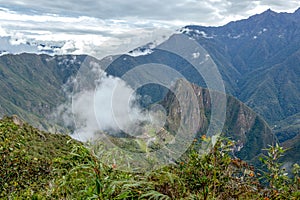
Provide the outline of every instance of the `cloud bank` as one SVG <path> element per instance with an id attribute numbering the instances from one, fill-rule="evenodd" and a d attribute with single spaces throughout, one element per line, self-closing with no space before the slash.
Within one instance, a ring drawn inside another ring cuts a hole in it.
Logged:
<path id="1" fill-rule="evenodd" d="M 1 52 L 5 51 L 10 53 L 31 52 L 62 54 L 88 54 L 98 58 L 102 58 L 108 55 L 125 53 L 142 45 L 155 41 L 160 42 L 183 26 L 194 24 L 210 26 L 222 25 L 230 21 L 249 17 L 251 15 L 262 12 L 269 8 L 278 11 L 292 12 L 300 6 L 299 0 L 254 0 L 256 1 L 248 0 L 243 1 L 235 0 L 184 0 L 144 1 L 132 0 L 128 1 L 114 0 L 109 0 L 96 1 L 88 0 L 75 2 L 70 0 L 62 1 L 55 0 L 51 1 L 16 0 L 6 1 L 0 0 L 0 32 Z"/>
<path id="2" fill-rule="evenodd" d="M 114 54 L 119 54 L 127 52 L 150 41 L 161 41 L 173 32 L 170 29 L 149 27 L 140 27 L 140 22 L 131 22 L 128 24 L 121 20 L 105 20 L 88 17 L 63 17 L 55 15 L 35 15 L 23 14 L 5 9 L 0 10 L 0 36 L 1 50 L 13 53 L 23 52 L 46 52 L 50 50 L 55 54 L 88 54 L 100 58 Z"/>
<path id="3" fill-rule="evenodd" d="M 93 140 L 105 133 L 111 134 L 113 135 L 123 133 L 136 137 L 145 133 L 150 126 L 153 129 L 158 130 L 164 126 L 165 120 L 164 114 L 161 108 L 154 107 L 147 110 L 141 108 L 138 102 L 139 98 L 134 91 L 126 82 L 119 78 L 107 75 L 97 63 L 91 62 L 87 68 L 80 71 L 76 78 L 71 79 L 64 87 L 67 88 L 74 88 L 74 92 L 65 94 L 69 97 L 69 101 L 59 106 L 57 110 L 53 115 L 53 119 L 62 122 L 64 126 L 75 126 L 75 130 L 71 136 L 81 141 Z M 69 91 L 68 89 L 64 91 Z"/>
<path id="4" fill-rule="evenodd" d="M 127 1 L 117 0 L 100 0 L 102 1 L 87 0 L 75 2 L 70 0 L 62 1 L 54 0 L 50 1 L 44 0 L 37 1 L 31 0 L 14 0 L 8 1 L 0 0 L 6 7 L 12 7 L 19 10 L 27 10 L 27 12 L 53 13 L 61 15 L 85 16 L 102 19 L 140 19 L 140 21 L 150 20 L 155 21 L 163 21 L 173 23 L 176 21 L 189 22 L 196 22 L 201 24 L 206 23 L 213 25 L 224 22 L 225 17 L 237 15 L 246 17 L 250 14 L 252 14 L 258 10 L 262 11 L 269 8 L 279 11 L 293 11 L 300 6 L 300 2 L 296 0 L 246 0 L 242 1 L 238 0 L 155 0 L 149 1 L 131 0 Z"/>

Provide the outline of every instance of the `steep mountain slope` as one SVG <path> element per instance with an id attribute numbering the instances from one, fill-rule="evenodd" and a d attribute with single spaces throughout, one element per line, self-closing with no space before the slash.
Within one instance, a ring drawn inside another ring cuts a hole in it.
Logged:
<path id="1" fill-rule="evenodd" d="M 16 194 L 20 195 L 18 199 L 23 199 L 27 196 L 31 196 L 35 193 L 47 188 L 51 187 L 51 181 L 57 176 L 52 168 L 63 168 L 67 169 L 72 166 L 72 162 L 70 159 L 66 164 L 63 159 L 69 155 L 75 145 L 81 145 L 78 141 L 72 140 L 70 136 L 59 134 L 50 134 L 34 128 L 21 120 L 16 116 L 11 117 L 6 117 L 0 120 L 0 199 L 10 199 Z"/>
<path id="2" fill-rule="evenodd" d="M 237 97 L 248 105 L 265 118 L 269 123 L 275 127 L 282 120 L 288 117 L 292 118 L 294 116 L 296 121 L 300 108 L 299 100 L 300 98 L 300 56 L 299 52 L 300 46 L 300 26 L 299 22 L 300 8 L 294 13 L 278 13 L 268 10 L 261 14 L 255 15 L 247 19 L 230 23 L 221 27 L 188 26 L 182 29 L 182 32 L 194 38 L 202 45 L 203 45 L 213 58 L 221 71 L 229 77 L 230 83 L 225 77 L 224 80 L 231 86 L 227 87 L 227 91 Z M 291 138 L 287 135 L 285 136 L 278 129 L 274 129 L 286 140 Z M 296 130 L 289 130 L 296 133 L 300 130 L 295 126 Z M 233 67 L 236 73 L 231 73 Z"/>
<path id="3" fill-rule="evenodd" d="M 296 178 L 289 178 L 279 172 L 279 178 L 285 178 L 286 182 L 276 185 L 276 194 L 273 187 L 266 187 L 273 182 L 265 178 L 273 175 L 273 171 L 267 172 L 264 176 L 257 173 L 255 168 L 244 161 L 233 158 L 228 150 L 234 145 L 231 141 L 223 140 L 218 141 L 214 148 L 205 155 L 199 155 L 195 141 L 190 149 L 178 162 L 163 166 L 157 170 L 135 173 L 119 169 L 120 160 L 116 160 L 116 164 L 109 165 L 98 157 L 93 150 L 65 135 L 47 133 L 32 127 L 15 116 L 8 118 L 0 119 L 0 198 L 4 200 L 15 199 L 139 199 L 200 199 L 230 199 L 234 198 L 255 199 L 277 198 L 282 199 L 299 199 L 299 173 L 295 174 Z M 109 158 L 115 159 L 114 150 L 109 157 L 105 157 L 105 161 Z M 259 182 L 260 178 L 269 181 L 264 185 Z M 282 183 L 281 179 L 274 183 Z M 130 159 L 131 163 L 138 161 Z M 203 185 L 207 188 L 203 190 Z M 275 167 L 273 170 L 279 169 Z"/>
<path id="4" fill-rule="evenodd" d="M 300 157 L 299 153 L 300 149 L 300 133 L 293 138 L 284 142 L 282 145 L 283 147 L 287 149 L 287 150 L 284 157 L 282 159 L 284 162 L 291 163 L 297 162 L 298 164 L 300 161 Z"/>
<path id="5" fill-rule="evenodd" d="M 287 137 L 288 138 L 292 138 L 300 134 L 300 113 L 296 114 L 283 120 L 277 123 L 275 127 L 274 126 L 274 131 L 278 133 L 277 136 L 280 142 L 285 141 Z"/>
<path id="6" fill-rule="evenodd" d="M 242 92 L 239 98 L 250 106 L 254 107 L 255 110 L 260 113 L 264 113 L 263 116 L 275 125 L 277 124 L 276 122 L 291 116 L 295 115 L 300 112 L 300 107 L 299 103 L 300 97 L 300 50 L 287 57 L 286 60 L 267 69 L 263 70 L 258 76 L 256 72 L 252 73 L 246 77 L 242 88 Z M 250 87 L 252 85 L 255 87 Z"/>
<path id="7" fill-rule="evenodd" d="M 270 10 L 258 15 L 253 16 L 248 19 L 230 23 L 221 27 L 188 26 L 182 29 L 182 33 L 194 39 L 202 45 L 216 64 L 222 76 L 227 92 L 241 100 L 266 119 L 276 133 L 281 142 L 291 139 L 299 134 L 299 121 L 300 106 L 299 102 L 300 96 L 300 26 L 299 22 L 300 8 L 294 14 L 283 13 L 276 13 Z M 62 85 L 67 82 L 70 76 L 75 75 L 86 56 L 54 56 L 26 54 L 6 55 L 0 57 L 0 116 L 4 114 L 17 114 L 37 127 L 44 128 L 48 127 L 46 118 L 59 104 L 65 101 L 65 97 L 62 91 Z M 200 86 L 207 87 L 205 82 L 190 63 L 179 55 L 157 47 L 148 54 L 139 56 L 122 55 L 112 62 L 106 70 L 109 74 L 120 77 L 136 67 L 148 63 L 153 63 L 168 66 L 182 74 L 187 80 Z M 146 105 L 159 101 L 164 98 L 168 91 L 165 87 L 149 84 L 138 89 L 139 94 L 151 96 L 151 101 L 141 102 Z M 172 45 L 176 40 L 176 36 L 172 36 L 161 45 Z M 237 108 L 239 104 L 229 100 L 227 104 Z M 239 132 L 235 125 L 226 128 Z M 228 118 L 233 118 L 232 113 L 228 113 Z M 226 122 L 234 125 L 234 118 L 232 122 Z M 96 61 L 101 64 L 106 61 Z M 257 126 L 263 129 L 265 126 Z M 148 77 L 138 77 L 142 79 Z"/>
<path id="8" fill-rule="evenodd" d="M 49 124 L 48 115 L 52 113 L 57 106 L 66 100 L 65 94 L 63 93 L 62 86 L 68 80 L 70 76 L 75 75 L 86 56 L 57 56 L 53 57 L 45 55 L 22 54 L 20 55 L 7 55 L 0 57 L 1 94 L 1 113 L 9 115 L 13 114 L 17 114 L 37 127 L 47 129 Z M 239 145 L 244 147 L 240 153 L 245 159 L 252 158 L 258 154 L 262 148 L 266 147 L 266 144 L 270 144 L 275 140 L 269 135 L 272 135 L 270 130 L 263 120 L 258 117 L 253 111 L 234 98 L 228 97 L 228 103 L 226 123 L 223 131 L 236 140 L 240 140 Z M 211 113 L 209 94 L 207 90 L 194 86 L 196 93 L 199 93 L 199 102 L 201 102 L 203 112 L 200 117 L 203 123 L 199 132 L 204 133 L 206 130 L 210 120 L 209 114 Z M 179 59 L 177 55 L 169 55 L 168 57 L 160 56 L 161 51 L 154 54 L 160 63 L 165 62 L 170 65 L 172 64 L 180 70 L 180 65 L 176 65 L 181 62 L 186 65 L 189 64 Z M 164 102 L 164 106 L 171 110 L 176 110 L 177 104 L 169 100 L 171 98 L 169 93 Z M 125 67 L 122 68 L 108 68 L 108 71 L 114 69 L 115 75 L 121 76 L 122 70 L 126 73 Z M 182 72 L 193 78 L 191 71 L 187 70 Z M 175 117 L 176 113 L 170 113 L 171 118 Z M 169 128 L 172 133 L 172 127 L 169 122 Z M 114 62 L 110 67 L 117 67 Z M 183 102 L 188 102 L 189 98 L 187 97 Z M 251 139 L 253 144 L 247 144 Z M 199 82 L 196 75 L 194 80 Z M 132 59 L 128 55 L 127 59 Z M 154 92 L 150 90 L 150 95 Z M 171 60 L 170 56 L 173 56 Z"/>
<path id="9" fill-rule="evenodd" d="M 299 102 L 300 98 L 300 26 L 299 22 L 300 8 L 294 13 L 277 13 L 271 10 L 253 16 L 247 19 L 233 22 L 221 27 L 186 26 L 180 32 L 196 40 L 209 54 L 217 66 L 222 76 L 226 89 L 226 91 L 239 99 L 263 117 L 271 126 L 283 142 L 287 140 L 299 133 L 299 126 L 294 126 L 282 127 L 285 123 L 281 122 L 287 118 L 291 121 L 297 121 L 299 118 L 300 106 Z M 157 48 L 151 50 L 150 54 L 134 57 L 127 55 L 121 56 L 116 60 L 106 69 L 109 74 L 121 77 L 132 69 L 138 66 L 149 63 L 156 63 L 165 65 L 174 69 L 180 73 L 190 82 L 206 87 L 206 83 L 191 64 L 179 55 L 160 49 L 160 46 L 176 45 L 176 37 L 172 36 Z M 157 86 L 149 85 L 139 89 L 141 94 L 145 94 L 152 97 L 152 102 L 157 101 L 165 96 L 167 92 L 165 88 Z"/>
<path id="10" fill-rule="evenodd" d="M 62 86 L 66 83 L 71 75 L 75 75 L 81 63 L 87 56 L 57 56 L 53 57 L 46 55 L 24 54 L 19 55 L 5 55 L 0 57 L 0 116 L 7 115 L 16 114 L 36 127 L 45 128 L 47 127 L 47 120 L 42 120 L 47 118 L 50 113 L 60 104 L 65 101 L 65 97 Z"/>
<path id="11" fill-rule="evenodd" d="M 237 149 L 236 155 L 246 160 L 251 160 L 261 153 L 264 148 L 275 143 L 276 141 L 275 137 L 266 122 L 252 110 L 240 101 L 233 97 L 228 95 L 227 97 L 226 118 L 222 132 L 225 136 L 237 141 L 236 151 Z M 185 93 L 186 88 L 185 83 L 182 79 L 176 83 L 174 92 L 169 92 L 162 102 L 162 105 L 166 108 L 168 116 L 167 121 L 167 128 L 171 133 L 176 131 L 182 117 L 182 110 L 194 110 L 193 105 L 192 94 Z M 210 91 L 193 84 L 191 85 L 197 97 L 200 111 L 200 117 L 194 119 L 198 121 L 192 122 L 190 124 L 200 124 L 198 131 L 198 137 L 207 133 L 208 128 L 212 115 L 212 102 L 211 95 L 216 95 L 215 99 L 221 99 L 222 94 Z M 173 93 L 184 94 L 178 97 Z M 185 120 L 186 116 L 183 117 Z"/>

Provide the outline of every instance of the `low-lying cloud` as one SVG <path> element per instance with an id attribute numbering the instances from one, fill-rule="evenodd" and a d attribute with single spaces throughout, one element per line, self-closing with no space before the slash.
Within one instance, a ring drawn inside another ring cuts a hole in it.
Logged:
<path id="1" fill-rule="evenodd" d="M 149 111 L 147 111 L 140 107 L 138 103 L 139 97 L 135 92 L 126 82 L 119 78 L 107 75 L 100 67 L 97 63 L 92 63 L 92 73 L 96 75 L 97 79 L 93 81 L 94 77 L 89 80 L 96 84 L 91 87 L 91 82 L 87 83 L 81 82 L 80 75 L 67 84 L 73 84 L 74 90 L 73 94 L 67 94 L 71 97 L 69 101 L 58 107 L 57 112 L 53 114 L 55 118 L 59 117 L 59 120 L 63 120 L 64 126 L 70 126 L 75 124 L 75 129 L 71 136 L 82 141 L 93 140 L 105 133 L 113 135 L 124 133 L 135 137 L 144 134 L 146 124 L 156 129 L 160 129 L 164 124 L 164 117 L 157 119 L 158 114 L 163 110 L 155 108 Z M 90 78 L 84 77 L 84 82 Z"/>

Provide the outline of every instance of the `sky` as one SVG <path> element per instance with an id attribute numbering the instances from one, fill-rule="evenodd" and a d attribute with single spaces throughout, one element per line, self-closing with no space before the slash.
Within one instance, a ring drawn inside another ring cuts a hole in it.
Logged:
<path id="1" fill-rule="evenodd" d="M 74 1 L 68 0 L 38 0 L 0 0 L 0 50 L 15 53 L 22 51 L 32 52 L 53 48 L 57 54 L 63 54 L 67 53 L 76 54 L 88 54 L 100 58 L 110 55 L 124 53 L 150 42 L 159 43 L 185 25 L 191 25 L 220 26 L 232 21 L 247 18 L 252 15 L 262 12 L 270 8 L 275 11 L 280 12 L 294 12 L 300 5 L 300 0 L 196 0 L 151 0 L 147 1 L 135 0 L 99 0 L 101 1 L 89 0 Z M 38 46 L 40 43 L 47 46 Z M 29 48 L 28 43 L 31 44 Z"/>

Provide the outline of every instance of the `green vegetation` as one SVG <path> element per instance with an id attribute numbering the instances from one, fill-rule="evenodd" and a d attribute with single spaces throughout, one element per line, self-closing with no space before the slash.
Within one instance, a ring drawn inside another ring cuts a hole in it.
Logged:
<path id="1" fill-rule="evenodd" d="M 254 158 L 261 154 L 263 149 L 277 142 L 275 136 L 266 122 L 250 108 L 232 96 L 227 95 L 226 112 L 226 119 L 222 130 L 215 130 L 223 133 L 225 137 L 231 138 L 236 141 L 239 141 L 237 145 L 241 145 L 244 147 L 237 153 L 240 158 L 249 162 L 252 162 Z M 188 111 L 189 106 L 194 104 L 191 102 L 192 96 L 186 96 L 181 99 L 180 105 L 179 102 L 172 93 L 169 93 L 161 104 L 167 109 L 167 124 L 166 129 L 172 133 L 176 133 L 181 120 L 181 113 L 177 112 L 178 108 L 184 108 Z M 210 92 L 208 89 L 202 88 L 192 83 L 192 86 L 197 96 L 201 113 L 192 124 L 196 124 L 198 119 L 200 122 L 199 133 L 199 137 L 208 130 L 208 125 L 210 124 L 211 110 L 212 104 L 211 106 Z M 184 86 L 183 88 L 179 81 L 174 90 L 179 94 L 184 94 Z M 214 93 L 218 98 L 218 94 L 222 98 L 222 94 Z"/>
<path id="2" fill-rule="evenodd" d="M 28 54 L 24 53 L 19 55 L 5 55 L 0 58 L 0 116 L 16 114 L 32 125 L 47 130 L 52 125 L 48 119 L 50 114 L 56 109 L 58 105 L 62 104 L 66 99 L 62 89 L 64 83 L 68 82 L 68 78 L 76 73 L 86 56 L 55 56 Z"/>
<path id="3" fill-rule="evenodd" d="M 292 138 L 299 134 L 300 127 L 299 122 L 300 106 L 299 102 L 300 96 L 300 69 L 299 65 L 300 61 L 300 53 L 299 49 L 300 39 L 300 27 L 298 22 L 299 16 L 299 10 L 294 13 L 277 13 L 269 10 L 263 13 L 252 16 L 248 19 L 232 22 L 220 27 L 208 27 L 191 25 L 186 27 L 189 31 L 184 32 L 189 36 L 197 40 L 208 52 L 218 67 L 226 86 L 226 92 L 233 95 L 250 107 L 261 116 L 272 126 L 281 143 Z M 198 32 L 204 32 L 208 35 L 213 36 L 213 38 L 199 37 Z M 285 35 L 279 39 L 278 35 Z M 262 35 L 260 30 L 265 30 Z"/>
<path id="4" fill-rule="evenodd" d="M 293 139 L 300 133 L 300 113 L 296 114 L 283 120 L 277 123 L 276 124 L 273 128 L 274 132 L 277 133 L 276 135 L 279 141 L 281 142 Z"/>
<path id="5" fill-rule="evenodd" d="M 234 143 L 226 138 L 220 139 L 207 155 L 200 155 L 197 150 L 202 141 L 210 140 L 204 136 L 199 140 L 195 140 L 187 152 L 178 162 L 165 166 L 158 170 L 136 173 L 118 170 L 118 163 L 111 165 L 105 165 L 89 148 L 65 135 L 51 134 L 40 131 L 14 117 L 0 120 L 0 199 L 7 199 L 230 199 L 300 199 L 300 167 L 296 164 L 293 168 L 293 176 L 288 176 L 278 161 L 285 151 L 281 146 L 270 146 L 265 156 L 261 160 L 266 167 L 263 173 L 239 159 L 232 157 L 231 152 Z"/>
<path id="6" fill-rule="evenodd" d="M 45 187 L 46 188 L 55 176 L 52 169 L 63 167 L 60 163 L 54 161 L 66 155 L 72 150 L 72 145 L 80 145 L 79 142 L 72 140 L 68 135 L 52 134 L 46 133 L 30 126 L 27 124 L 22 122 L 18 125 L 13 121 L 18 118 L 8 118 L 6 117 L 0 121 L 0 196 L 4 197 L 9 194 L 12 196 L 17 196 L 21 195 L 30 196 Z"/>
<path id="7" fill-rule="evenodd" d="M 70 55 L 58 56 L 26 54 L 16 55 L 6 55 L 0 57 L 0 116 L 16 114 L 35 127 L 52 132 L 64 132 L 67 128 L 72 129 L 72 125 L 66 126 L 58 119 L 62 116 L 53 116 L 58 106 L 65 102 L 67 98 L 63 92 L 64 85 L 77 71 L 85 59 L 99 63 L 103 62 L 88 56 L 74 56 Z M 295 144 L 294 146 L 287 146 L 295 149 L 294 153 L 299 157 L 297 142 L 290 142 L 299 139 L 299 116 L 299 82 L 297 77 L 300 68 L 294 63 L 299 63 L 299 52 L 289 56 L 287 60 L 276 66 L 272 65 L 263 69 L 251 70 L 241 77 L 233 67 L 238 65 L 230 65 L 231 56 L 222 51 L 222 46 L 208 43 L 207 49 L 216 62 L 223 75 L 226 87 L 230 89 L 231 94 L 242 100 L 249 106 L 253 108 L 269 122 L 282 145 Z M 274 138 L 269 136 L 271 131 L 264 119 L 256 119 L 257 114 L 234 98 L 229 96 L 227 101 L 226 122 L 223 130 L 217 130 L 224 133 L 229 137 L 244 144 L 254 141 L 260 141 L 244 147 L 239 155 L 248 161 L 259 154 L 268 144 L 273 144 Z M 182 66 L 189 66 L 177 57 L 161 51 L 157 51 L 145 57 L 132 57 L 126 55 L 126 63 L 122 56 L 107 69 L 108 74 L 120 76 L 137 64 L 144 64 L 146 57 L 148 61 L 161 63 L 180 71 Z M 169 117 L 170 123 L 166 124 L 167 131 L 177 130 L 180 115 L 175 116 L 178 105 L 170 95 L 165 105 L 174 115 Z M 198 101 L 205 106 L 201 110 L 201 128 L 199 132 L 205 132 L 208 126 L 210 118 L 210 105 L 206 105 L 206 99 L 209 100 L 208 93 L 203 90 L 203 98 Z M 150 84 L 140 92 L 148 95 L 158 100 L 167 92 L 163 89 Z M 187 67 L 182 72 L 187 79 L 204 87 L 198 75 L 191 68 Z M 257 128 L 253 127 L 255 119 Z M 299 161 L 290 157 L 293 162 Z M 240 53 L 234 53 L 231 55 L 240 55 Z M 249 57 L 244 55 L 242 60 Z M 118 66 L 124 66 L 121 70 Z M 258 46 L 254 45 L 251 49 Z"/>

